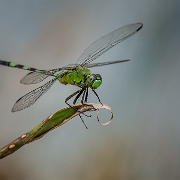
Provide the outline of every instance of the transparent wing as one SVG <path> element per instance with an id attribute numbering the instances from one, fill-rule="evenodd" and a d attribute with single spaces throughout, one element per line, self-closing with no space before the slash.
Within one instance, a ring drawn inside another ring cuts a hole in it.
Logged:
<path id="1" fill-rule="evenodd" d="M 45 84 L 30 92 L 23 96 L 19 99 L 17 101 L 14 105 L 12 109 L 12 112 L 14 112 L 22 110 L 32 105 L 36 102 L 38 98 L 42 96 L 44 93 L 48 91 L 57 78 L 55 78 L 49 81 Z"/>
<path id="2" fill-rule="evenodd" d="M 31 72 L 29 73 L 21 79 L 20 83 L 24 84 L 25 85 L 34 84 L 38 83 L 42 81 L 48 77 L 48 75 L 38 73 L 34 72 Z"/>
<path id="3" fill-rule="evenodd" d="M 114 46 L 119 43 L 131 36 L 137 32 L 142 28 L 143 24 L 141 23 L 137 23 L 133 24 L 127 25 L 116 30 L 102 37 L 91 44 L 83 53 L 77 61 L 77 64 L 80 64 L 85 65 L 91 62 L 107 51 Z"/>
<path id="4" fill-rule="evenodd" d="M 51 76 L 57 76 L 55 75 L 58 71 L 59 72 L 63 70 L 71 69 L 75 66 L 77 65 L 73 64 L 70 64 L 66 66 L 63 66 L 65 67 L 49 70 L 43 70 L 45 71 L 38 73 L 40 72 L 31 72 L 26 75 L 21 79 L 20 83 L 24 84 L 25 85 L 36 84 L 42 81 L 48 77 Z"/>
<path id="5" fill-rule="evenodd" d="M 85 67 L 90 68 L 94 67 L 105 66 L 106 65 L 119 63 L 129 61 L 131 60 L 116 60 L 118 61 L 113 61 L 98 63 L 86 64 Z"/>

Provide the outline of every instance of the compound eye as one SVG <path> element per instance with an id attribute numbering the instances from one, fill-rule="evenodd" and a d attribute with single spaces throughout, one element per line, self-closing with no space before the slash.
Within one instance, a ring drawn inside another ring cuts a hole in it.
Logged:
<path id="1" fill-rule="evenodd" d="M 99 87 L 102 83 L 102 77 L 98 74 L 94 74 L 93 77 L 94 75 L 92 82 L 92 88 L 95 89 Z"/>
<path id="2" fill-rule="evenodd" d="M 89 78 L 92 83 L 95 79 L 96 81 L 96 76 L 97 75 L 93 74 L 92 75 L 91 74 Z"/>

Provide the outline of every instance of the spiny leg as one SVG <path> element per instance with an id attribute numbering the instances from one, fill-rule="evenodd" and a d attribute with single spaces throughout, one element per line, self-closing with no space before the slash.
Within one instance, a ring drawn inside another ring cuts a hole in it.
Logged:
<path id="1" fill-rule="evenodd" d="M 82 91 L 80 91 L 80 92 L 76 97 L 73 102 L 73 104 L 75 104 L 79 97 L 82 95 L 81 103 L 84 104 L 85 100 L 84 102 L 84 98 L 88 88 L 84 88 L 86 89 L 82 89 Z M 87 117 L 91 117 L 91 115 L 86 115 L 85 113 L 81 113 L 83 114 Z M 83 96 L 82 94 L 83 92 Z M 81 117 L 81 119 L 82 119 L 82 118 Z"/>
<path id="2" fill-rule="evenodd" d="M 86 100 L 86 96 L 88 95 L 86 95 L 88 91 L 88 88 L 85 88 L 83 91 L 82 100 L 81 98 L 81 103 L 84 104 L 84 102 L 88 102 Z M 93 115 L 87 115 L 83 113 L 86 117 L 91 117 Z M 82 94 L 82 93 L 81 92 L 81 94 Z M 88 105 L 88 104 L 87 103 L 87 105 Z M 91 106 L 91 105 L 90 104 L 90 106 Z"/>
<path id="3" fill-rule="evenodd" d="M 84 89 L 83 88 L 75 98 L 73 102 L 74 105 L 76 103 L 78 99 L 81 95 L 83 93 Z"/>
<path id="4" fill-rule="evenodd" d="M 87 102 L 88 96 L 88 89 L 87 87 L 85 98 L 85 102 Z"/>
<path id="5" fill-rule="evenodd" d="M 74 100 L 73 103 L 74 105 L 78 99 L 81 95 L 83 93 L 84 89 L 79 89 L 79 90 L 73 93 L 65 99 L 65 103 L 68 105 L 72 108 L 76 110 L 78 109 L 72 107 L 67 101 L 71 99 L 71 98 L 77 94 L 77 95 Z M 80 114 L 79 115 L 79 116 L 81 119 L 86 128 L 87 129 L 88 129 L 86 125 L 85 124 L 85 123 L 82 118 Z M 88 117 L 92 117 L 87 115 L 85 115 L 87 114 L 81 113 Z"/>
<path id="6" fill-rule="evenodd" d="M 85 100 L 84 102 L 86 91 L 87 93 L 87 88 L 85 88 L 83 92 L 83 94 L 81 99 L 81 103 L 84 104 Z"/>
<path id="7" fill-rule="evenodd" d="M 84 95 L 86 97 L 83 97 L 83 102 L 87 102 L 88 96 L 88 88 L 86 88 Z M 87 104 L 88 106 L 92 106 L 93 108 L 93 105 Z M 91 114 L 90 117 L 92 116 Z"/>
<path id="8" fill-rule="evenodd" d="M 72 107 L 67 101 L 69 101 L 74 96 L 82 91 L 82 89 L 77 90 L 77 91 L 73 93 L 65 99 L 65 103 L 71 107 Z M 73 104 L 75 104 L 73 100 Z M 78 96 L 78 95 L 77 96 Z M 76 98 L 75 98 L 76 99 Z M 76 101 L 77 101 L 77 100 Z"/>
<path id="9" fill-rule="evenodd" d="M 86 104 L 88 97 L 88 89 L 87 87 L 84 94 L 83 95 L 83 99 L 82 97 L 83 103 L 85 102 Z"/>
<path id="10" fill-rule="evenodd" d="M 88 129 L 88 128 L 85 123 L 83 119 L 79 113 L 79 118 L 80 116 L 81 120 L 83 123 L 86 129 Z"/>
<path id="11" fill-rule="evenodd" d="M 103 104 L 100 99 L 98 95 L 94 89 L 92 89 L 93 93 L 95 94 L 102 106 L 103 106 Z"/>

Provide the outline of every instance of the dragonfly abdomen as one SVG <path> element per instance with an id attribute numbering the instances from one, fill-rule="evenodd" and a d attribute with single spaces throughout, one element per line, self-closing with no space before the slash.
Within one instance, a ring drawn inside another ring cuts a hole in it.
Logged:
<path id="1" fill-rule="evenodd" d="M 35 72 L 43 72 L 43 71 L 38 69 L 23 65 L 12 62 L 11 62 L 0 60 L 0 65 L 4 65 L 5 66 L 17 68 L 25 70 L 27 70 Z"/>

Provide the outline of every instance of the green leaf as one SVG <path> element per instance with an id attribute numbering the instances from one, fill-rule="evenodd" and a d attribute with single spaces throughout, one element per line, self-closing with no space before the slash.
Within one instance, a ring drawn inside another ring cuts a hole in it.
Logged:
<path id="1" fill-rule="evenodd" d="M 112 109 L 108 106 L 103 104 L 97 104 L 88 103 L 84 104 L 81 104 L 70 106 L 67 107 L 59 110 L 48 117 L 41 122 L 32 129 L 16 139 L 2 148 L 0 150 L 0 157 L 1 159 L 13 153 L 20 148 L 26 144 L 39 139 L 42 137 L 50 131 L 62 125 L 71 119 L 80 114 L 89 111 L 95 111 L 101 109 L 99 108 L 104 108 L 110 110 L 112 114 L 112 116 L 111 118 L 107 123 L 103 124 L 100 121 L 98 117 L 98 112 L 97 114 L 97 118 L 99 122 L 103 125 L 107 125 L 108 124 L 112 121 L 113 117 Z"/>

